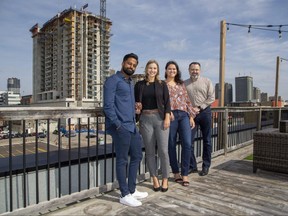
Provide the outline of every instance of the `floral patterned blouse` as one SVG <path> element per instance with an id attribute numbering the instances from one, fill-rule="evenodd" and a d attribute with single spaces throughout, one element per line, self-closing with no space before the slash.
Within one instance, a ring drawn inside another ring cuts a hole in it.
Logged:
<path id="1" fill-rule="evenodd" d="M 196 115 L 196 113 L 192 106 L 191 102 L 187 93 L 186 87 L 185 87 L 184 83 L 180 84 L 177 83 L 176 85 L 172 86 L 168 84 L 167 84 L 169 92 L 170 98 L 171 111 L 172 110 L 179 110 L 183 111 L 188 112 L 190 117 L 192 116 L 194 118 Z"/>

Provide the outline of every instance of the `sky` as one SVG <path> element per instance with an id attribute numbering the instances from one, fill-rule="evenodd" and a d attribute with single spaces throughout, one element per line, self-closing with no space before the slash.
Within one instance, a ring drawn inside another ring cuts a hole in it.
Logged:
<path id="1" fill-rule="evenodd" d="M 169 60 L 175 60 L 179 65 L 183 80 L 189 78 L 188 65 L 193 61 L 201 62 L 202 68 L 201 75 L 210 78 L 214 85 L 219 82 L 220 38 L 220 23 L 223 19 L 228 23 L 251 25 L 288 25 L 288 1 L 276 0 L 162 0 L 106 0 L 106 17 L 112 21 L 110 52 L 110 69 L 121 70 L 121 63 L 124 55 L 131 52 L 136 53 L 139 57 L 139 62 L 136 73 L 143 73 L 147 60 L 154 59 L 159 62 L 161 78 L 164 79 L 165 65 Z M 44 23 L 60 12 L 71 7 L 79 9 L 88 2 L 88 7 L 84 10 L 100 15 L 100 0 L 51 0 L 47 1 L 41 0 L 0 0 L 0 91 L 7 90 L 7 79 L 13 76 L 21 80 L 21 95 L 32 94 L 32 39 L 29 29 L 38 22 L 41 28 Z M 280 40 L 278 31 L 272 31 L 253 29 L 248 34 L 248 28 L 230 25 L 227 32 L 226 43 L 225 82 L 231 83 L 235 90 L 235 76 L 252 76 L 254 86 L 271 96 L 275 94 L 276 60 L 277 56 L 283 59 L 280 63 L 279 72 L 279 86 L 278 95 L 287 100 L 288 96 L 287 86 L 288 80 L 288 31 L 288 27 L 282 26 L 282 36 Z"/>

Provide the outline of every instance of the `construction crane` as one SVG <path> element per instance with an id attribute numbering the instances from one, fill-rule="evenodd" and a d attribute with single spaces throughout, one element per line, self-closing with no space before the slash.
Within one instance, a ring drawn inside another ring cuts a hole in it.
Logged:
<path id="1" fill-rule="evenodd" d="M 104 50 L 105 50 L 104 46 L 106 38 L 107 31 L 106 30 L 106 0 L 100 0 L 100 16 L 101 20 L 100 31 L 100 64 L 101 84 L 103 84 L 107 75 L 106 72 L 104 65 L 105 66 L 104 54 L 105 56 Z"/>

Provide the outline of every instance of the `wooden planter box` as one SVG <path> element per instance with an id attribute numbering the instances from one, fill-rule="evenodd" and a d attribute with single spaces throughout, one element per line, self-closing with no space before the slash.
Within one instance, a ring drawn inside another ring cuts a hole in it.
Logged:
<path id="1" fill-rule="evenodd" d="M 274 129 L 267 129 L 255 132 L 253 135 L 254 140 L 253 153 L 253 172 L 255 173 L 258 168 L 272 171 L 277 172 L 288 173 L 288 133 L 281 133 L 278 129 L 272 128 Z"/>

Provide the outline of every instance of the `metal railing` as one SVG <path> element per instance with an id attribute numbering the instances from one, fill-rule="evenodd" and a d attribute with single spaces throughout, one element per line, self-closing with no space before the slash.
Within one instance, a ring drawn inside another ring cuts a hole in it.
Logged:
<path id="1" fill-rule="evenodd" d="M 2 127 L 8 131 L 8 138 L 2 131 L 0 143 L 0 201 L 0 213 L 12 212 L 20 208 L 25 208 L 34 204 L 79 193 L 86 191 L 83 196 L 109 191 L 118 187 L 115 172 L 115 158 L 114 147 L 111 137 L 105 132 L 103 112 L 101 108 L 58 108 L 20 107 L 18 108 L 0 108 L 0 120 Z M 252 143 L 253 139 L 253 132 L 263 128 L 277 126 L 280 120 L 288 119 L 288 109 L 253 107 L 247 108 L 212 108 L 212 157 L 220 155 Z M 201 162 L 202 146 L 202 137 L 199 129 L 195 141 L 195 152 L 198 162 Z M 139 166 L 139 181 L 149 178 L 144 159 Z M 181 145 L 178 146 L 178 158 L 181 162 L 180 154 Z M 145 149 L 143 145 L 143 159 L 145 156 Z"/>

